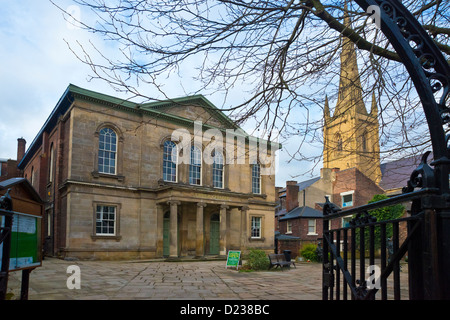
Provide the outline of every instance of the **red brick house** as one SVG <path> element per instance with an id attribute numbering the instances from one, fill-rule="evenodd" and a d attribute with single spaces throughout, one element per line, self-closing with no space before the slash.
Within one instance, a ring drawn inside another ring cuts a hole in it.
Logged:
<path id="1" fill-rule="evenodd" d="M 25 153 L 25 147 L 26 143 L 25 139 L 19 137 L 18 141 L 17 158 L 16 160 L 12 159 L 6 159 L 0 158 L 0 181 L 3 181 L 12 178 L 16 177 L 20 177 L 22 176 L 22 172 L 18 168 L 18 164 L 21 160 L 23 157 Z"/>
<path id="2" fill-rule="evenodd" d="M 278 229 L 276 230 L 277 234 L 277 249 L 279 253 L 285 250 L 291 250 L 292 257 L 296 257 L 302 247 L 306 243 L 317 243 L 322 237 L 323 219 L 322 206 L 325 201 L 325 196 L 329 196 L 329 200 L 344 210 L 349 208 L 366 204 L 377 194 L 383 194 L 384 190 L 358 170 L 356 167 L 344 170 L 334 169 L 330 170 L 322 169 L 321 176 L 299 183 L 295 181 L 287 181 L 286 188 L 279 190 L 280 203 L 280 207 L 276 215 Z M 331 229 L 343 227 L 349 218 L 343 218 L 342 220 L 334 219 L 330 227 Z"/>

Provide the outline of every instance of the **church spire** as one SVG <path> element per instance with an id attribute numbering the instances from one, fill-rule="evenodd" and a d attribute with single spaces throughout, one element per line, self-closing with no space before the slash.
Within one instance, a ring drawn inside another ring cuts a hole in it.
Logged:
<path id="1" fill-rule="evenodd" d="M 340 61 L 341 65 L 340 70 L 340 78 L 338 98 L 334 115 L 335 116 L 349 112 L 354 113 L 367 114 L 362 97 L 362 90 L 358 68 L 355 48 L 353 42 L 344 36 L 342 42 L 342 49 L 340 57 Z M 345 4 L 344 11 L 344 25 L 349 28 L 351 28 L 351 24 L 347 8 L 347 4 Z"/>
<path id="2" fill-rule="evenodd" d="M 378 115 L 378 110 L 377 103 L 375 95 L 375 92 L 373 92 L 372 95 L 372 101 L 370 115 L 373 117 L 377 117 Z"/>
<path id="3" fill-rule="evenodd" d="M 328 98 L 326 94 L 325 99 L 324 110 L 324 114 L 325 124 L 329 122 L 330 116 L 330 112 Z"/>

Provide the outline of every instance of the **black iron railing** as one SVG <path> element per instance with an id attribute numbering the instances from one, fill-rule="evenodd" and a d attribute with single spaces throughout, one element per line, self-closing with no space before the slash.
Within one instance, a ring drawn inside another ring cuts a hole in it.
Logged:
<path id="1" fill-rule="evenodd" d="M 444 126 L 450 124 L 450 66 L 442 53 L 414 16 L 405 8 L 399 0 L 354 0 L 366 11 L 377 6 L 379 10 L 380 29 L 395 50 L 410 76 L 420 99 L 427 121 L 434 161 L 428 165 L 427 160 L 429 153 L 425 154 L 420 165 L 414 170 L 402 195 L 353 209 L 342 211 L 328 201 L 324 208 L 323 247 L 323 299 L 341 299 L 341 286 L 343 299 L 348 298 L 346 291 L 349 287 L 353 299 L 374 299 L 377 292 L 381 290 L 381 299 L 388 298 L 386 280 L 392 274 L 394 279 L 393 294 L 395 299 L 400 299 L 400 259 L 408 252 L 408 290 L 410 299 L 450 299 L 450 220 L 450 201 L 449 178 L 450 159 L 449 136 L 445 134 Z M 366 257 L 365 238 L 368 237 L 368 264 L 374 262 L 374 236 L 375 228 L 379 229 L 380 234 L 386 231 L 387 226 L 392 226 L 393 232 L 390 247 L 385 237 L 380 236 L 380 285 L 375 288 L 365 278 Z M 370 215 L 369 210 L 403 202 L 411 202 L 411 213 L 410 217 L 385 222 L 374 221 Z M 346 215 L 354 215 L 353 223 L 350 227 L 333 230 L 328 230 L 328 221 Z M 399 234 L 399 223 L 407 223 L 407 236 L 403 241 Z M 356 270 L 356 248 L 358 244 L 361 256 L 359 260 L 359 277 Z M 349 271 L 347 264 L 348 245 L 351 251 Z M 340 256 L 342 237 L 343 257 Z M 386 257 L 387 252 L 391 252 L 391 258 Z M 341 285 L 341 274 L 344 280 Z"/>
<path id="2" fill-rule="evenodd" d="M 12 205 L 12 201 L 9 195 L 10 190 L 8 190 L 6 194 L 0 198 L 0 222 L 1 220 L 0 229 L 0 243 L 1 257 L 0 280 L 0 300 L 4 300 L 6 298 L 10 257 L 11 237 L 13 218 Z"/>
<path id="3" fill-rule="evenodd" d="M 328 300 L 367 299 L 371 300 L 376 298 L 377 292 L 381 292 L 380 299 L 386 300 L 389 296 L 396 300 L 401 299 L 400 270 L 400 262 L 407 252 L 417 251 L 417 238 L 421 235 L 420 231 L 427 211 L 416 212 L 412 211 L 411 216 L 392 220 L 378 221 L 370 214 L 370 210 L 387 207 L 396 204 L 403 204 L 416 201 L 428 196 L 436 194 L 437 189 L 423 189 L 418 191 L 390 198 L 352 209 L 342 211 L 327 200 L 324 209 L 323 238 L 323 299 Z M 330 221 L 348 216 L 353 217 L 346 227 L 329 230 Z M 409 297 L 423 288 L 418 282 L 417 285 L 408 286 Z M 401 224 L 407 233 L 402 240 L 399 232 Z M 389 292 L 388 279 L 391 275 L 393 279 L 392 292 Z M 408 259 L 407 272 L 410 273 L 409 262 L 413 261 Z M 388 234 L 387 230 L 391 230 L 392 234 Z"/>

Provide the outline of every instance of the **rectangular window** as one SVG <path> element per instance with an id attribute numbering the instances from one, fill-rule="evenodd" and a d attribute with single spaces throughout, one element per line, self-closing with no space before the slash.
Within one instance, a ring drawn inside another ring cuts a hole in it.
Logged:
<path id="1" fill-rule="evenodd" d="M 96 235 L 115 235 L 116 215 L 116 207 L 114 206 L 97 205 L 96 214 Z"/>
<path id="2" fill-rule="evenodd" d="M 349 222 L 352 220 L 352 216 L 348 216 L 350 217 L 343 217 L 342 220 L 342 227 L 345 228 L 350 226 Z"/>
<path id="3" fill-rule="evenodd" d="M 285 233 L 292 233 L 292 222 L 291 220 L 287 220 L 287 232 Z"/>
<path id="4" fill-rule="evenodd" d="M 261 238 L 261 217 L 252 217 L 251 220 L 251 238 Z"/>
<path id="5" fill-rule="evenodd" d="M 169 140 L 164 142 L 163 153 L 163 180 L 166 181 L 172 182 L 176 182 L 177 178 L 177 147 L 175 143 Z"/>
<path id="6" fill-rule="evenodd" d="M 213 173 L 213 187 L 218 188 L 223 188 L 223 178 L 224 178 L 223 174 L 224 170 L 223 157 L 221 153 L 219 152 L 214 152 Z"/>
<path id="7" fill-rule="evenodd" d="M 343 208 L 353 206 L 353 195 L 354 191 L 349 191 L 351 192 L 346 192 L 339 194 L 341 195 L 342 205 Z"/>
<path id="8" fill-rule="evenodd" d="M 260 170 L 260 166 L 259 164 L 256 164 L 252 165 L 252 192 L 255 194 L 260 194 L 261 192 L 261 181 Z"/>
<path id="9" fill-rule="evenodd" d="M 308 219 L 308 235 L 313 235 L 317 234 L 316 231 L 316 220 L 314 219 Z"/>
<path id="10" fill-rule="evenodd" d="M 201 185 L 201 164 L 202 162 L 201 153 L 200 149 L 194 146 L 192 146 L 189 170 L 189 183 L 193 185 Z"/>

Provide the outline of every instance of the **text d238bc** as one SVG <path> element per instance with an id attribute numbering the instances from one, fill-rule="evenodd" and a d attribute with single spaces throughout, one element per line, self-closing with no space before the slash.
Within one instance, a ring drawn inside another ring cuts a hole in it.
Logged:
<path id="1" fill-rule="evenodd" d="M 226 304 L 222 306 L 202 306 L 187 304 L 186 306 L 182 306 L 180 310 L 180 315 L 201 315 L 209 317 L 213 316 L 214 314 L 237 315 L 270 315 L 270 310 L 269 305 L 251 304 Z"/>

